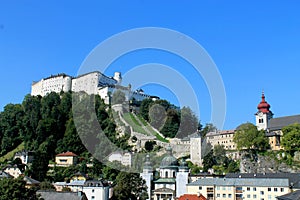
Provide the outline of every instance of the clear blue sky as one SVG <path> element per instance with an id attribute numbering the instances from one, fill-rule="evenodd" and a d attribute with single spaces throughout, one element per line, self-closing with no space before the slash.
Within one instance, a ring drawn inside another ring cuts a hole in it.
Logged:
<path id="1" fill-rule="evenodd" d="M 88 54 L 101 42 L 113 35 L 126 30 L 141 27 L 163 27 L 178 31 L 191 37 L 204 47 L 216 64 L 223 79 L 226 91 L 227 101 L 227 112 L 224 129 L 231 129 L 247 121 L 254 122 L 254 114 L 257 110 L 256 107 L 260 100 L 261 92 L 265 91 L 266 99 L 271 105 L 272 110 L 276 117 L 288 115 L 300 114 L 300 94 L 299 90 L 300 82 L 300 1 L 197 1 L 168 1 L 154 0 L 108 1 L 104 2 L 98 1 L 79 2 L 75 1 L 24 1 L 2 0 L 0 4 L 0 64 L 1 68 L 0 81 L 1 96 L 0 101 L 0 110 L 8 103 L 21 103 L 25 95 L 30 93 L 32 81 L 62 72 L 75 76 L 81 64 Z M 181 72 L 190 79 L 200 100 L 200 120 L 204 124 L 210 121 L 211 106 L 209 94 L 204 82 L 198 77 L 194 78 L 190 67 L 184 60 L 165 52 L 147 50 L 139 52 L 134 52 L 121 58 L 112 64 L 112 68 L 105 73 L 111 76 L 114 70 L 125 72 L 135 66 L 151 62 L 161 63 L 176 68 L 181 67 Z M 159 87 L 145 87 L 146 92 L 166 98 L 176 103 L 174 95 Z"/>

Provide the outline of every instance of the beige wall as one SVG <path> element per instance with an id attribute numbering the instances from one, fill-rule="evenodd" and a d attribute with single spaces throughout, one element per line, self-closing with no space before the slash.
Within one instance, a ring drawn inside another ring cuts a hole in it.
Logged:
<path id="1" fill-rule="evenodd" d="M 262 200 L 260 199 L 269 200 L 276 200 L 276 196 L 280 196 L 288 193 L 292 191 L 287 187 L 251 187 L 243 186 L 241 191 L 243 195 L 243 199 L 247 199 L 251 200 L 253 199 Z M 212 199 L 219 200 L 234 200 L 237 193 L 236 192 L 236 187 L 234 186 L 189 186 L 188 184 L 187 189 L 187 194 L 197 194 L 201 193 L 203 196 L 207 197 L 208 194 L 207 191 L 208 188 L 214 188 L 214 198 Z"/>
<path id="2" fill-rule="evenodd" d="M 70 156 L 56 156 L 55 161 L 56 165 L 61 166 L 66 166 L 75 165 L 76 163 L 76 157 Z"/>
<path id="3" fill-rule="evenodd" d="M 6 168 L 4 171 L 15 178 L 19 177 L 22 173 L 18 167 L 8 167 L 10 168 Z"/>
<path id="4" fill-rule="evenodd" d="M 214 132 L 212 132 L 207 135 L 207 142 L 209 142 L 213 147 L 217 145 L 223 145 L 226 150 L 234 150 L 236 149 L 236 145 L 233 141 L 234 133 L 234 131 L 221 131 L 219 132 L 212 133 Z"/>

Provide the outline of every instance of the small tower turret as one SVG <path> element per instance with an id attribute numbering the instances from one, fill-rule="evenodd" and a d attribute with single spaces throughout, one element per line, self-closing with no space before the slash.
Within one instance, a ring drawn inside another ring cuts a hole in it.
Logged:
<path id="1" fill-rule="evenodd" d="M 258 111 L 255 115 L 256 117 L 256 125 L 259 131 L 260 130 L 266 130 L 268 126 L 268 122 L 273 116 L 273 114 L 271 110 L 270 109 L 271 106 L 269 105 L 265 99 L 265 96 L 263 91 L 262 93 L 261 102 L 259 103 L 257 107 Z"/>
<path id="2" fill-rule="evenodd" d="M 145 163 L 144 162 L 143 172 L 141 173 L 141 177 L 146 181 L 148 197 L 148 200 L 151 199 L 151 190 L 152 186 L 151 188 L 153 177 L 153 169 L 150 159 L 150 157 L 147 153 Z"/>

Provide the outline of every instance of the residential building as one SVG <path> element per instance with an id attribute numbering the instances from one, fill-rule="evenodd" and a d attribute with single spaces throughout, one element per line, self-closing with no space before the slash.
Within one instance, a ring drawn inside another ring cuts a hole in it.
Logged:
<path id="1" fill-rule="evenodd" d="M 258 105 L 257 108 L 258 110 L 255 115 L 256 121 L 256 125 L 259 131 L 260 130 L 265 130 L 266 132 L 266 136 L 268 137 L 270 146 L 272 150 L 279 150 L 284 148 L 280 145 L 281 137 L 283 136 L 282 129 L 283 127 L 296 123 L 300 123 L 300 115 L 287 116 L 275 118 L 273 118 L 273 114 L 274 115 L 270 109 L 270 104 L 265 100 L 265 96 L 263 92 L 262 94 L 261 101 Z"/>
<path id="2" fill-rule="evenodd" d="M 129 166 L 129 168 L 132 164 L 132 153 L 130 152 L 115 152 L 111 153 L 108 157 L 108 159 L 110 162 L 117 161 L 121 163 L 121 164 L 125 166 Z"/>
<path id="3" fill-rule="evenodd" d="M 109 188 L 110 188 L 107 182 L 103 181 L 95 180 L 89 180 L 85 182 L 83 187 L 82 192 L 84 192 L 88 200 L 108 200 L 109 198 Z"/>
<path id="4" fill-rule="evenodd" d="M 88 178 L 86 174 L 79 172 L 75 173 L 70 179 L 70 182 L 77 181 L 86 181 Z"/>
<path id="5" fill-rule="evenodd" d="M 300 189 L 300 174 L 284 173 L 275 173 L 271 174 L 228 174 L 223 178 L 208 178 L 198 179 L 197 181 L 187 184 L 187 194 L 201 194 L 208 199 L 215 200 L 232 200 L 253 199 L 276 200 L 276 197 L 286 194 L 292 191 L 292 189 Z"/>
<path id="6" fill-rule="evenodd" d="M 68 167 L 69 166 L 77 164 L 77 158 L 78 156 L 72 152 L 66 152 L 64 153 L 58 154 L 56 155 L 55 160 L 56 166 Z"/>
<path id="7" fill-rule="evenodd" d="M 34 152 L 30 151 L 22 150 L 24 151 L 22 151 L 15 153 L 14 158 L 14 159 L 19 158 L 21 159 L 19 160 L 21 160 L 23 164 L 28 165 L 26 164 L 32 163 L 32 162 L 34 158 Z"/>
<path id="8" fill-rule="evenodd" d="M 25 167 L 23 167 L 21 168 L 20 166 L 16 165 L 8 165 L 4 168 L 4 172 L 5 172 L 10 175 L 14 177 L 15 178 L 17 178 L 24 173 L 25 169 Z"/>
<path id="9" fill-rule="evenodd" d="M 221 131 L 217 130 L 212 132 L 207 133 L 206 138 L 207 142 L 211 144 L 212 146 L 213 147 L 217 145 L 223 145 L 225 150 L 236 150 L 236 145 L 233 140 L 234 136 L 235 130 L 225 130 Z"/>

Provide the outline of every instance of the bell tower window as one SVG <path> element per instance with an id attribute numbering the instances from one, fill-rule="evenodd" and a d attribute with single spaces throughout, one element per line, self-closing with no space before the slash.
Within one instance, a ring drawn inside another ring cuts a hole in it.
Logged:
<path id="1" fill-rule="evenodd" d="M 261 119 L 259 119 L 259 123 L 264 123 L 264 121 L 261 117 Z"/>

